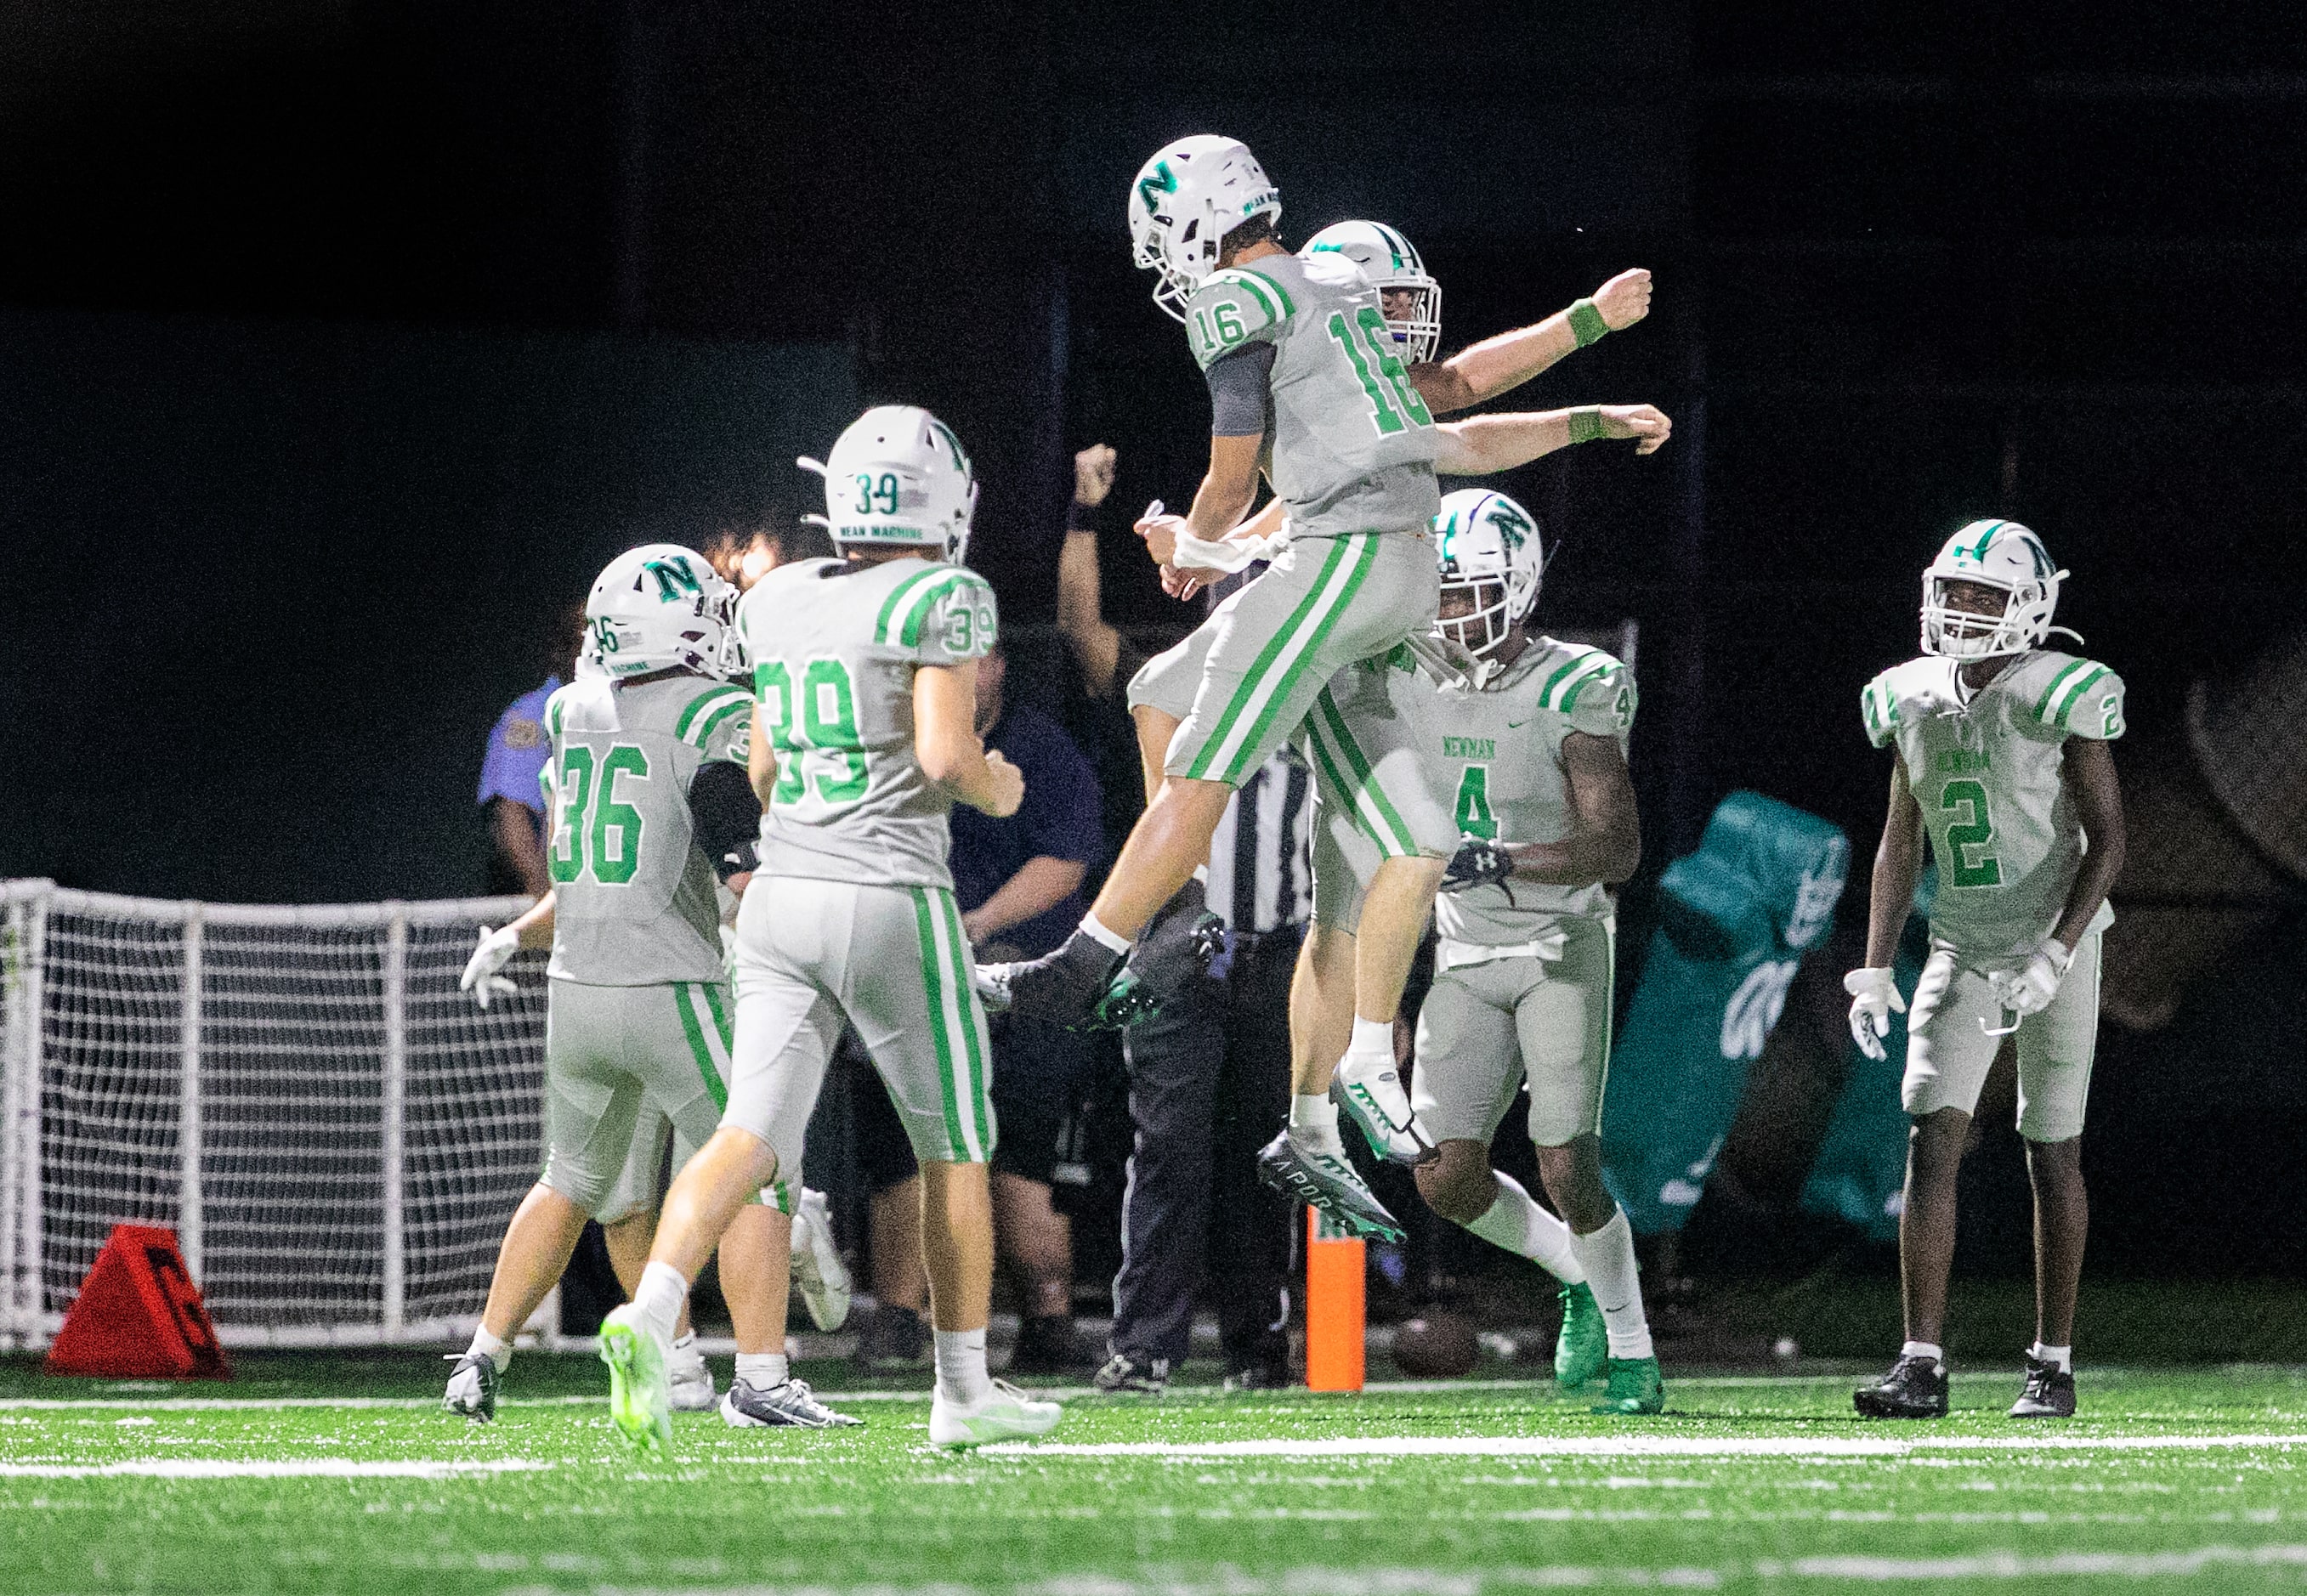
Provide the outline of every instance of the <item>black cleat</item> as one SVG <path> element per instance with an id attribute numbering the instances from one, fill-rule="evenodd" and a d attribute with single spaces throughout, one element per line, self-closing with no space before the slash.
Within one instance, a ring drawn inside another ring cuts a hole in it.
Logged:
<path id="1" fill-rule="evenodd" d="M 468 1353 L 454 1360 L 454 1369 L 444 1396 L 443 1406 L 446 1412 L 461 1414 L 476 1424 L 494 1421 L 500 1373 L 493 1359 L 478 1353 Z"/>
<path id="2" fill-rule="evenodd" d="M 989 1012 L 1008 1012 L 1071 1030 L 1119 1029 L 1151 1013 L 1158 1004 L 1144 981 L 1127 968 L 1126 955 L 1119 954 L 1078 929 L 1054 951 L 1037 960 L 975 966 L 975 987 Z"/>
<path id="3" fill-rule="evenodd" d="M 1359 1238 L 1402 1242 L 1407 1233 L 1366 1184 L 1345 1156 L 1298 1144 L 1286 1127 L 1257 1156 L 1258 1179 L 1268 1187 L 1324 1213 Z"/>
<path id="4" fill-rule="evenodd" d="M 1170 1360 L 1147 1357 L 1127 1352 L 1116 1352 L 1093 1377 L 1093 1387 L 1103 1395 L 1161 1395 L 1164 1393 L 1170 1372 Z"/>
<path id="5" fill-rule="evenodd" d="M 1091 1345 L 1083 1340 L 1070 1317 L 1052 1315 L 1025 1318 L 1007 1371 L 1010 1375 L 1051 1376 L 1088 1372 L 1098 1367 L 1098 1359 Z"/>
<path id="6" fill-rule="evenodd" d="M 2030 1355 L 2026 1358 L 2026 1379 L 2021 1395 L 2008 1413 L 2012 1418 L 2072 1418 L 2077 1409 L 2073 1373 Z"/>
<path id="7" fill-rule="evenodd" d="M 1225 948 L 1225 922 L 1205 908 L 1202 883 L 1191 879 L 1156 915 L 1128 954 L 1125 969 L 1135 976 L 1157 1004 L 1171 1003 L 1207 975 Z"/>
<path id="8" fill-rule="evenodd" d="M 1881 1419 L 1919 1419 L 1945 1417 L 1949 1411 L 1949 1383 L 1945 1367 L 1928 1357 L 1902 1355 L 1882 1380 L 1854 1392 L 1854 1406 L 1860 1416 Z"/>
<path id="9" fill-rule="evenodd" d="M 855 1359 L 869 1370 L 879 1372 L 922 1368 L 930 1361 L 930 1333 L 917 1312 L 901 1306 L 887 1304 L 879 1306 L 862 1334 Z"/>
<path id="10" fill-rule="evenodd" d="M 862 1426 L 863 1420 L 831 1409 L 817 1399 L 808 1383 L 793 1378 L 768 1387 L 758 1387 L 741 1378 L 733 1381 L 723 1399 L 720 1408 L 725 1423 L 733 1428 L 779 1427 L 818 1429 Z"/>

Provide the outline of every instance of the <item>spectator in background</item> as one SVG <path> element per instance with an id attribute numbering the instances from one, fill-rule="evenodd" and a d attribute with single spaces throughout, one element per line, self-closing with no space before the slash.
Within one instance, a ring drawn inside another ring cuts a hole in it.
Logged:
<path id="1" fill-rule="evenodd" d="M 548 672 L 542 686 L 515 700 L 498 720 L 488 738 L 476 800 L 485 812 L 491 841 L 490 892 L 542 897 L 552 889 L 545 852 L 545 808 L 540 779 L 550 751 L 542 721 L 545 703 L 572 672 L 586 634 L 585 607 L 580 601 L 557 616 L 548 646 Z"/>
<path id="2" fill-rule="evenodd" d="M 1228 922 L 1226 951 L 1185 996 L 1125 1033 L 1134 1136 L 1124 1208 L 1123 1264 L 1115 1282 L 1111 1355 L 1095 1379 L 1105 1392 L 1158 1393 L 1188 1352 L 1196 1287 L 1205 1276 L 1214 1284 L 1229 1390 L 1289 1385 L 1286 1282 L 1292 1244 L 1291 1204 L 1258 1182 L 1256 1155 L 1286 1120 L 1290 1087 L 1289 987 L 1311 904 L 1309 772 L 1286 749 L 1240 786 L 1214 833 L 1205 892 L 1206 905 Z M 1127 683 L 1147 657 L 1103 618 L 1095 533 L 1089 516 L 1112 482 L 1114 452 L 1101 444 L 1076 456 L 1076 497 L 1059 563 L 1059 627 L 1079 660 L 1090 696 L 1125 720 Z M 1146 784 L 1159 783 L 1158 764 L 1143 766 Z"/>

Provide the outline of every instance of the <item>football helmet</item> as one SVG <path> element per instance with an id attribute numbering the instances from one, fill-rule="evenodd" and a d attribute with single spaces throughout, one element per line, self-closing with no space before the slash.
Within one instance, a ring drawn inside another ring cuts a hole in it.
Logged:
<path id="1" fill-rule="evenodd" d="M 580 677 L 600 673 L 617 679 L 676 667 L 707 674 L 721 673 L 736 593 L 701 554 L 679 545 L 657 542 L 629 550 L 610 563 L 593 585 L 585 605 L 589 637 L 577 673 Z"/>
<path id="2" fill-rule="evenodd" d="M 803 518 L 826 527 L 834 545 L 913 546 L 940 560 L 964 562 L 977 496 L 973 465 L 953 431 L 924 408 L 912 405 L 879 405 L 869 410 L 844 431 L 824 463 L 803 457 L 796 464 L 825 478 L 828 514 Z"/>
<path id="3" fill-rule="evenodd" d="M 1924 574 L 1920 647 L 1925 654 L 1960 660 L 1990 658 L 2022 653 L 2040 645 L 2050 633 L 2061 581 L 2070 573 L 2057 568 L 2040 538 L 2028 527 L 2011 520 L 1984 519 L 1968 525 L 1948 540 Z M 2001 615 L 1975 615 L 1948 603 L 1947 585 L 1959 581 L 1999 589 L 2005 596 Z"/>
<path id="4" fill-rule="evenodd" d="M 1200 280 L 1217 266 L 1223 235 L 1256 215 L 1281 216 L 1282 199 L 1247 146 L 1231 138 L 1204 134 L 1177 140 L 1161 149 L 1139 169 L 1128 202 L 1134 264 L 1158 272 L 1159 281 L 1152 297 L 1165 312 L 1183 322 L 1186 302 Z"/>
<path id="5" fill-rule="evenodd" d="M 1387 321 L 1406 364 L 1433 360 L 1439 341 L 1442 286 L 1425 269 L 1419 253 L 1400 232 L 1382 223 L 1351 219 L 1325 227 L 1309 239 L 1299 253 L 1336 252 L 1353 261 L 1382 294 L 1390 290 L 1411 290 L 1417 295 L 1410 320 Z"/>
<path id="6" fill-rule="evenodd" d="M 1443 636 L 1479 657 L 1488 654 L 1527 619 L 1539 596 L 1544 570 L 1551 557 L 1535 517 L 1507 496 L 1489 490 L 1466 489 L 1445 496 L 1434 524 L 1443 594 L 1471 591 L 1476 605 L 1469 614 L 1442 620 L 1437 626 Z"/>

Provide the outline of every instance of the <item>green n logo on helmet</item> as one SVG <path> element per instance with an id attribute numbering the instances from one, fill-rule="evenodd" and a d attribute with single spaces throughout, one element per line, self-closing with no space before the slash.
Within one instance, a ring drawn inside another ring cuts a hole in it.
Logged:
<path id="1" fill-rule="evenodd" d="M 1520 550 L 1535 529 L 1532 524 L 1514 508 L 1502 500 L 1493 500 L 1487 518 L 1498 531 L 1503 543 L 1510 550 Z"/>
<path id="2" fill-rule="evenodd" d="M 2006 524 L 1999 519 L 1987 524 L 1974 548 L 1967 551 L 1968 558 L 1975 561 L 1983 562 L 1985 554 L 1997 534 Z"/>
<path id="3" fill-rule="evenodd" d="M 955 468 L 966 475 L 970 474 L 971 468 L 967 458 L 955 434 L 943 422 L 931 419 L 931 427 L 935 435 L 947 444 L 952 454 Z"/>
<path id="4" fill-rule="evenodd" d="M 1138 183 L 1137 191 L 1150 216 L 1157 216 L 1161 209 L 1155 195 L 1162 193 L 1174 193 L 1179 186 L 1166 159 L 1157 163 L 1154 172 L 1142 178 Z"/>
<path id="5" fill-rule="evenodd" d="M 701 594 L 701 584 L 685 557 L 675 556 L 645 562 L 643 569 L 656 578 L 660 601 L 667 602 L 677 602 L 685 595 Z"/>

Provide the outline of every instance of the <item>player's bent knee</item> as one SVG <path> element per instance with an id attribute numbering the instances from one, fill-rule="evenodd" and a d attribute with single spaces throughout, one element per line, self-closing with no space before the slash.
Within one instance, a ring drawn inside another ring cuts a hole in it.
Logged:
<path id="1" fill-rule="evenodd" d="M 1488 1161 L 1488 1147 L 1472 1141 L 1447 1140 L 1441 1144 L 1440 1156 L 1416 1168 L 1413 1175 L 1422 1198 L 1436 1214 L 1454 1223 L 1466 1225 L 1480 1218 L 1495 1200 L 1497 1189 Z"/>

